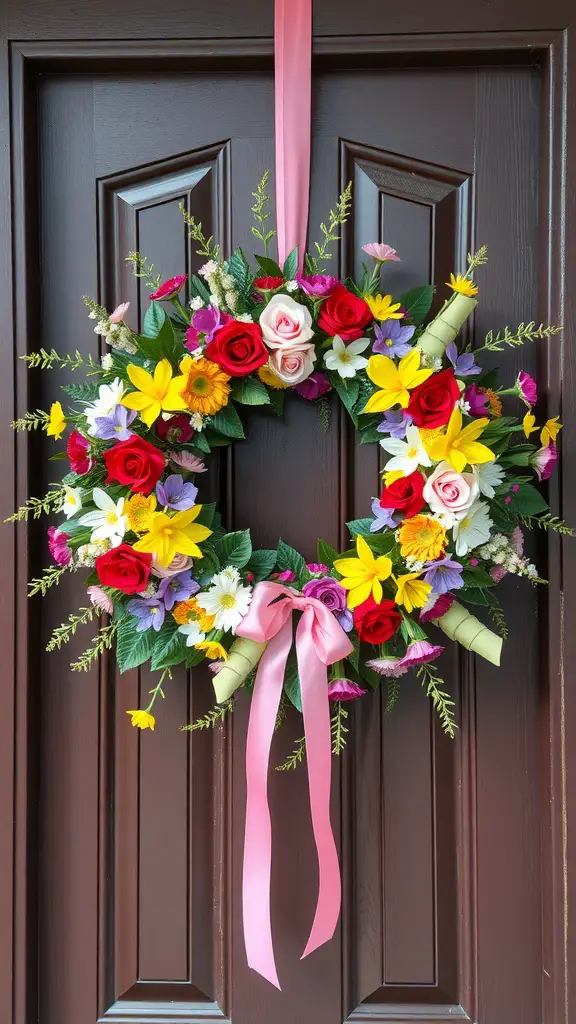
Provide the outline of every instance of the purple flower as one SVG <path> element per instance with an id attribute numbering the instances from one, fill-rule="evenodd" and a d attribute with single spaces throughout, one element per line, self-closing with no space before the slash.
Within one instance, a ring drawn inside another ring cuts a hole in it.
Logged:
<path id="1" fill-rule="evenodd" d="M 128 602 L 127 608 L 130 613 L 139 620 L 136 626 L 136 631 L 143 632 L 152 627 L 157 633 L 161 628 L 163 624 L 165 616 L 165 608 L 164 604 L 157 596 L 148 598 L 134 598 Z"/>
<path id="2" fill-rule="evenodd" d="M 121 405 L 117 405 L 112 413 L 106 416 L 98 417 L 95 419 L 93 428 L 89 431 L 92 435 L 105 440 L 124 441 L 133 436 L 133 432 L 129 428 L 137 414 L 135 410 L 130 410 Z"/>
<path id="3" fill-rule="evenodd" d="M 461 377 L 469 375 L 474 375 L 481 372 L 481 367 L 474 362 L 474 353 L 466 353 L 458 354 L 456 343 L 452 342 L 446 347 L 446 355 L 453 367 L 456 374 Z"/>
<path id="4" fill-rule="evenodd" d="M 304 586 L 302 590 L 304 596 L 318 600 L 334 613 L 346 611 L 346 591 L 336 579 L 330 576 L 325 577 L 308 581 Z"/>
<path id="5" fill-rule="evenodd" d="M 69 565 L 72 557 L 72 552 L 67 543 L 69 538 L 67 534 L 50 525 L 47 532 L 48 538 L 48 545 L 51 556 L 58 565 L 63 566 Z"/>
<path id="6" fill-rule="evenodd" d="M 374 498 L 372 502 L 372 511 L 375 518 L 370 527 L 370 532 L 375 533 L 385 528 L 395 528 L 397 524 L 393 517 L 394 510 L 390 508 L 383 508 L 378 498 Z"/>
<path id="7" fill-rule="evenodd" d="M 378 674 L 394 678 L 397 678 L 403 675 L 408 671 L 408 667 L 403 665 L 401 659 L 385 657 L 383 658 L 373 659 L 366 662 L 366 666 L 374 671 Z"/>
<path id="8" fill-rule="evenodd" d="M 312 575 L 326 575 L 329 571 L 329 567 L 322 563 L 307 563 L 306 567 L 308 572 Z"/>
<path id="9" fill-rule="evenodd" d="M 309 375 L 305 380 L 294 386 L 292 390 L 296 391 L 302 398 L 309 400 L 314 400 L 326 394 L 331 388 L 331 384 L 327 375 L 322 371 L 316 371 Z"/>
<path id="10" fill-rule="evenodd" d="M 190 351 L 196 350 L 200 339 L 200 335 L 204 335 L 207 343 L 212 341 L 217 331 L 233 320 L 231 316 L 221 311 L 215 306 L 210 305 L 206 308 L 196 310 L 192 316 L 191 325 L 186 332 L 186 338 L 185 347 Z"/>
<path id="11" fill-rule="evenodd" d="M 295 581 L 296 577 L 295 573 L 291 570 L 285 570 L 277 574 L 274 574 L 274 578 L 284 583 L 291 583 Z"/>
<path id="12" fill-rule="evenodd" d="M 552 473 L 558 458 L 556 446 L 554 442 L 550 442 L 550 444 L 539 449 L 531 456 L 530 462 L 540 481 L 544 481 L 548 479 Z"/>
<path id="13" fill-rule="evenodd" d="M 406 654 L 401 660 L 401 665 L 409 668 L 435 660 L 445 649 L 443 646 L 431 645 L 427 640 L 419 640 L 409 644 Z"/>
<path id="14" fill-rule="evenodd" d="M 351 680 L 346 678 L 334 680 L 329 684 L 328 691 L 328 696 L 330 700 L 337 701 L 345 701 L 352 700 L 364 695 L 367 691 L 362 688 L 358 684 Z"/>
<path id="15" fill-rule="evenodd" d="M 471 384 L 466 388 L 464 397 L 470 408 L 470 415 L 475 416 L 485 416 L 487 412 L 488 396 L 475 384 Z"/>
<path id="16" fill-rule="evenodd" d="M 413 421 L 412 416 L 405 411 L 406 410 L 388 410 L 385 414 L 384 418 L 378 426 L 376 430 L 380 433 L 387 433 L 392 437 L 401 440 L 405 439 L 407 427 L 411 425 Z"/>
<path id="17" fill-rule="evenodd" d="M 431 585 L 433 593 L 438 596 L 452 590 L 461 588 L 464 584 L 461 573 L 463 569 L 462 565 L 448 556 L 428 564 L 423 579 Z"/>
<path id="18" fill-rule="evenodd" d="M 530 407 L 536 404 L 537 398 L 537 385 L 535 380 L 525 371 L 521 370 L 518 374 L 516 381 L 516 388 L 519 397 Z"/>
<path id="19" fill-rule="evenodd" d="M 165 609 L 171 611 L 176 602 L 187 600 L 200 590 L 200 586 L 198 582 L 192 578 L 190 571 L 184 571 L 162 579 L 158 588 L 157 597 L 163 601 Z"/>
<path id="20" fill-rule="evenodd" d="M 412 347 L 409 343 L 415 331 L 415 326 L 402 326 L 398 320 L 391 319 L 375 326 L 375 332 L 376 340 L 373 345 L 374 352 L 397 358 L 403 357 L 409 353 Z"/>
<path id="21" fill-rule="evenodd" d="M 347 608 L 345 610 L 334 612 L 335 617 L 343 630 L 348 633 L 352 631 L 354 627 L 353 613 Z"/>
<path id="22" fill-rule="evenodd" d="M 193 484 L 189 482 L 185 483 L 181 474 L 173 474 L 168 477 L 163 484 L 159 482 L 156 486 L 156 494 L 158 501 L 162 506 L 166 506 L 179 511 L 183 511 L 188 510 L 194 506 L 198 492 L 198 488 Z"/>
<path id="23" fill-rule="evenodd" d="M 332 293 L 339 282 L 336 278 L 331 276 L 318 274 L 314 275 L 303 275 L 298 273 L 296 279 L 301 289 L 308 295 L 312 297 L 327 297 Z"/>

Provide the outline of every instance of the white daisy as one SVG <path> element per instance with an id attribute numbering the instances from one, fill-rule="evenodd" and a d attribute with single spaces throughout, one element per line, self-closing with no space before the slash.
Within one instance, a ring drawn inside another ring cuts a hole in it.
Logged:
<path id="1" fill-rule="evenodd" d="M 72 488 L 68 486 L 65 486 L 65 493 L 61 508 L 68 520 L 73 515 L 82 508 L 82 492 L 81 488 Z"/>
<path id="2" fill-rule="evenodd" d="M 102 384 L 99 388 L 99 398 L 92 403 L 86 406 L 85 411 L 86 418 L 90 424 L 89 433 L 93 434 L 96 418 L 111 415 L 122 399 L 125 389 L 124 383 L 117 377 L 111 384 Z"/>
<path id="3" fill-rule="evenodd" d="M 192 621 L 179 627 L 178 632 L 179 632 L 186 636 L 186 646 L 192 647 L 196 644 L 205 640 L 206 634 L 200 630 L 199 624 L 196 621 Z"/>
<path id="4" fill-rule="evenodd" d="M 404 476 L 408 476 L 420 466 L 430 467 L 432 464 L 430 458 L 423 445 L 418 428 L 411 424 L 406 431 L 406 441 L 391 437 L 380 441 L 380 445 L 390 454 L 395 456 L 386 463 L 386 471 L 402 471 Z"/>
<path id="5" fill-rule="evenodd" d="M 457 521 L 452 528 L 452 532 L 455 544 L 455 551 L 458 556 L 463 556 L 469 551 L 487 542 L 490 537 L 490 532 L 493 524 L 489 517 L 489 507 L 485 502 L 477 501 L 468 509 L 463 518 Z"/>
<path id="6" fill-rule="evenodd" d="M 233 631 L 247 613 L 252 595 L 251 588 L 243 585 L 240 581 L 225 577 L 218 580 L 214 579 L 209 589 L 197 597 L 198 604 L 209 614 L 215 616 L 214 625 L 216 629 L 229 630 Z"/>
<path id="7" fill-rule="evenodd" d="M 236 583 L 241 581 L 241 576 L 239 570 L 234 566 L 228 565 L 212 578 L 211 584 L 219 583 L 230 580 Z"/>
<path id="8" fill-rule="evenodd" d="M 120 498 L 116 503 L 102 488 L 94 488 L 92 492 L 92 499 L 98 510 L 87 513 L 81 517 L 79 523 L 92 527 L 91 541 L 109 540 L 112 547 L 118 546 L 121 542 L 127 527 L 127 520 L 123 512 L 125 498 Z"/>
<path id="9" fill-rule="evenodd" d="M 491 498 L 495 496 L 495 488 L 501 484 L 505 476 L 504 470 L 497 463 L 495 460 L 481 464 L 479 464 L 474 467 L 480 491 L 485 496 Z"/>
<path id="10" fill-rule="evenodd" d="M 368 360 L 360 355 L 370 344 L 370 340 L 366 338 L 361 338 L 346 345 L 339 336 L 334 336 L 331 349 L 325 355 L 324 360 L 325 366 L 329 369 L 337 372 L 341 378 L 353 378 L 358 370 L 363 369 L 368 365 Z"/>

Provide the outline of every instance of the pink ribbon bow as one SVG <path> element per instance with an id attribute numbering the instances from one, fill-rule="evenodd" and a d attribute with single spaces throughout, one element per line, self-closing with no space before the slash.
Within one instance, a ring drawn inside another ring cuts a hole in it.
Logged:
<path id="1" fill-rule="evenodd" d="M 303 957 L 332 938 L 339 916 L 341 892 L 339 862 L 330 820 L 331 749 L 327 667 L 350 654 L 354 647 L 334 616 L 320 601 L 299 594 L 284 586 L 271 582 L 261 582 L 256 585 L 249 611 L 237 629 L 237 635 L 268 644 L 260 660 L 252 698 L 246 750 L 247 798 L 243 876 L 243 923 L 248 965 L 280 989 L 274 957 L 270 915 L 271 828 L 267 792 L 269 756 L 288 655 L 292 644 L 292 611 L 303 611 L 296 631 L 296 648 L 306 743 L 311 813 L 319 866 L 319 890 L 315 917 Z"/>

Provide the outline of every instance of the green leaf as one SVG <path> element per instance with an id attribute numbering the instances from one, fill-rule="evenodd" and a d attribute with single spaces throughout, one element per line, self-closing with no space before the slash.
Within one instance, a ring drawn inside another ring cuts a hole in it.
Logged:
<path id="1" fill-rule="evenodd" d="M 249 298 L 251 294 L 254 282 L 254 278 L 241 248 L 238 248 L 231 256 L 226 265 L 227 272 L 233 276 L 243 299 Z"/>
<path id="2" fill-rule="evenodd" d="M 74 400 L 84 402 L 91 402 L 98 398 L 99 392 L 99 385 L 95 382 L 88 381 L 65 385 L 61 385 L 62 390 Z"/>
<path id="3" fill-rule="evenodd" d="M 186 668 L 191 668 L 201 663 L 205 658 L 205 652 L 201 650 L 197 650 L 193 647 L 186 647 L 185 664 Z"/>
<path id="4" fill-rule="evenodd" d="M 283 267 L 283 275 L 286 281 L 295 280 L 298 270 L 298 247 L 295 247 L 288 255 L 285 260 Z"/>
<path id="5" fill-rule="evenodd" d="M 329 376 L 333 387 L 350 415 L 355 425 L 358 426 L 358 415 L 353 411 L 358 400 L 360 386 L 358 378 L 353 378 L 344 382 L 337 374 L 330 374 Z"/>
<path id="6" fill-rule="evenodd" d="M 370 535 L 370 528 L 375 519 L 372 518 L 362 518 L 345 523 L 347 526 L 353 536 L 359 535 L 366 536 Z"/>
<path id="7" fill-rule="evenodd" d="M 534 445 L 526 444 L 509 447 L 499 460 L 501 465 L 507 465 L 526 466 L 530 465 L 532 456 L 536 449 Z"/>
<path id="8" fill-rule="evenodd" d="M 216 447 L 222 447 L 230 445 L 233 443 L 234 438 L 227 436 L 222 433 L 211 430 L 209 427 L 205 429 L 204 434 L 206 442 L 211 448 Z"/>
<path id="9" fill-rule="evenodd" d="M 374 553 L 378 555 L 386 554 L 390 556 L 397 543 L 393 531 L 389 530 L 384 533 L 378 533 L 372 534 L 366 537 L 367 542 Z"/>
<path id="10" fill-rule="evenodd" d="M 227 437 L 237 439 L 244 439 L 245 435 L 242 423 L 234 406 L 229 404 L 211 416 L 210 428 Z"/>
<path id="11" fill-rule="evenodd" d="M 501 416 L 497 418 L 492 419 L 482 432 L 481 438 L 483 444 L 490 446 L 491 439 L 498 439 L 511 432 L 516 432 L 519 428 L 519 423 L 516 417 Z"/>
<path id="12" fill-rule="evenodd" d="M 292 650 L 287 661 L 284 679 L 284 691 L 293 705 L 298 711 L 302 712 L 301 691 L 296 656 Z"/>
<path id="13" fill-rule="evenodd" d="M 295 573 L 297 581 L 306 574 L 306 564 L 302 555 L 280 539 L 278 546 L 277 557 L 277 565 L 280 571 L 284 571 L 289 570 Z"/>
<path id="14" fill-rule="evenodd" d="M 235 401 L 248 406 L 269 405 L 270 401 L 269 393 L 265 385 L 259 378 L 252 376 L 236 378 L 232 386 L 232 396 Z"/>
<path id="15" fill-rule="evenodd" d="M 232 565 L 242 569 L 247 564 L 251 557 L 252 553 L 252 547 L 250 535 L 249 529 L 226 534 L 219 540 L 216 546 L 216 551 L 222 565 Z"/>
<path id="16" fill-rule="evenodd" d="M 491 587 L 495 585 L 495 582 L 487 571 L 478 567 L 472 567 L 470 568 L 464 569 L 462 576 L 466 587 Z"/>
<path id="17" fill-rule="evenodd" d="M 216 503 L 207 503 L 202 505 L 201 510 L 197 517 L 196 522 L 207 527 L 212 527 L 216 509 Z"/>
<path id="18" fill-rule="evenodd" d="M 338 556 L 338 552 L 333 547 L 323 540 L 319 538 L 317 546 L 317 552 L 318 562 L 328 565 L 331 569 L 334 563 L 334 561 Z"/>
<path id="19" fill-rule="evenodd" d="M 153 300 L 150 304 L 145 314 L 143 322 L 143 335 L 149 338 L 156 338 L 158 335 L 166 319 L 166 313 L 160 304 Z"/>
<path id="20" fill-rule="evenodd" d="M 280 267 L 271 257 L 255 254 L 255 258 L 259 265 L 262 271 L 264 276 L 279 277 L 283 277 L 282 269 Z"/>
<path id="21" fill-rule="evenodd" d="M 255 582 L 259 582 L 267 578 L 272 572 L 276 563 L 277 553 L 276 549 L 259 549 L 253 552 L 246 566 L 246 570 L 253 573 L 255 578 Z"/>
<path id="22" fill-rule="evenodd" d="M 369 426 L 362 430 L 361 429 L 360 440 L 360 444 L 376 443 L 385 438 L 385 435 L 378 431 L 376 426 Z"/>
<path id="23" fill-rule="evenodd" d="M 350 639 L 353 644 L 354 649 L 348 656 L 347 654 L 347 659 L 357 672 L 359 669 L 359 665 L 360 643 L 359 639 L 356 634 L 350 635 Z"/>
<path id="24" fill-rule="evenodd" d="M 510 505 L 506 506 L 495 500 L 490 501 L 490 515 L 495 527 L 499 530 L 506 532 L 511 532 L 516 524 L 516 517 L 510 513 Z"/>
<path id="25" fill-rule="evenodd" d="M 195 434 L 193 446 L 198 449 L 201 453 L 208 454 L 211 452 L 211 448 L 203 432 L 200 432 Z"/>
<path id="26" fill-rule="evenodd" d="M 161 670 L 183 662 L 186 654 L 186 637 L 178 631 L 178 624 L 173 618 L 165 621 L 161 629 L 156 635 L 151 660 L 151 666 L 152 671 Z"/>
<path id="27" fill-rule="evenodd" d="M 486 591 L 481 588 L 464 588 L 458 591 L 458 600 L 469 603 L 484 606 L 489 606 L 489 602 Z"/>
<path id="28" fill-rule="evenodd" d="M 150 658 L 155 643 L 156 635 L 152 628 L 142 632 L 137 632 L 136 627 L 138 620 L 130 615 L 121 621 L 118 627 L 116 642 L 116 660 L 121 673 L 137 667 L 145 662 Z"/>
<path id="29" fill-rule="evenodd" d="M 153 338 L 142 335 L 134 336 L 139 352 L 144 356 L 157 362 L 163 358 L 168 359 L 174 367 L 185 353 L 182 343 L 176 339 L 173 324 L 166 316 L 157 336 Z"/>
<path id="30" fill-rule="evenodd" d="M 220 561 L 212 545 L 203 544 L 202 549 L 203 559 L 196 563 L 196 573 L 199 573 L 198 578 L 201 585 L 204 585 L 210 581 L 213 575 L 219 571 L 220 567 Z"/>
<path id="31" fill-rule="evenodd" d="M 210 304 L 210 292 L 202 280 L 196 275 L 192 275 L 189 280 L 190 291 L 192 296 L 201 298 L 206 304 Z"/>
<path id="32" fill-rule="evenodd" d="M 411 319 L 413 323 L 417 325 L 423 322 L 431 307 L 434 294 L 434 289 L 432 285 L 428 285 L 412 289 L 401 295 L 399 301 L 403 307 L 407 310 L 406 316 Z"/>
<path id="33" fill-rule="evenodd" d="M 548 510 L 549 506 L 538 490 L 531 483 L 521 483 L 517 492 L 512 492 L 511 495 L 512 500 L 509 506 L 513 513 L 527 515 L 534 515 Z"/>
<path id="34" fill-rule="evenodd" d="M 276 414 L 280 417 L 282 417 L 284 411 L 285 393 L 285 389 L 274 389 L 269 392 L 269 401 Z"/>

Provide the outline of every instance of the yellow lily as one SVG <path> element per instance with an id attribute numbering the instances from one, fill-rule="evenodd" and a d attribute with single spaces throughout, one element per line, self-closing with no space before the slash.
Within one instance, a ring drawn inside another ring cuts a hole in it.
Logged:
<path id="1" fill-rule="evenodd" d="M 390 357 L 378 354 L 370 357 L 366 371 L 369 378 L 382 389 L 371 396 L 362 413 L 383 412 L 398 404 L 404 408 L 408 406 L 410 398 L 409 391 L 422 383 L 435 371 L 431 369 L 420 369 L 420 351 L 414 347 L 397 365 Z"/>
<path id="2" fill-rule="evenodd" d="M 557 415 L 556 417 L 547 420 L 541 432 L 540 438 L 542 446 L 547 446 L 551 441 L 555 442 L 557 435 L 562 428 L 562 424 L 558 422 L 559 418 Z"/>
<path id="3" fill-rule="evenodd" d="M 341 585 L 348 591 L 348 605 L 351 610 L 361 604 L 372 595 L 376 603 L 381 603 L 383 595 L 382 582 L 390 576 L 392 569 L 392 562 L 385 554 L 376 558 L 363 536 L 358 535 L 356 542 L 357 558 L 343 558 L 335 560 L 334 566 L 339 574 L 343 577 L 340 581 Z"/>
<path id="4" fill-rule="evenodd" d="M 66 419 L 64 415 L 61 403 L 58 400 L 51 405 L 49 418 L 46 430 L 47 435 L 54 437 L 55 440 L 59 440 L 66 427 Z"/>
<path id="5" fill-rule="evenodd" d="M 375 296 L 364 296 L 365 301 L 369 307 L 375 320 L 384 321 L 390 319 L 401 319 L 403 315 L 400 303 L 394 303 L 391 295 L 383 295 L 379 294 Z"/>
<path id="6" fill-rule="evenodd" d="M 227 651 L 219 642 L 215 641 L 206 640 L 193 645 L 196 650 L 205 651 L 206 657 L 212 660 L 218 659 L 227 660 L 229 656 Z"/>
<path id="7" fill-rule="evenodd" d="M 536 418 L 534 414 L 529 409 L 524 416 L 522 421 L 523 425 L 523 431 L 526 438 L 529 439 L 530 435 L 538 429 L 536 425 Z"/>
<path id="8" fill-rule="evenodd" d="M 450 281 L 446 283 L 453 291 L 471 297 L 475 296 L 478 292 L 478 289 L 471 280 L 462 275 L 455 275 L 451 272 L 450 277 Z"/>
<path id="9" fill-rule="evenodd" d="M 416 608 L 423 607 L 426 603 L 429 594 L 432 588 L 430 584 L 420 579 L 418 573 L 409 573 L 396 577 L 397 591 L 395 598 L 396 604 L 404 606 L 409 614 Z"/>
<path id="10" fill-rule="evenodd" d="M 156 366 L 153 375 L 135 364 L 129 364 L 126 369 L 131 382 L 137 390 L 126 394 L 120 403 L 130 409 L 139 411 L 144 422 L 149 427 L 153 424 L 162 411 L 174 411 L 186 409 L 186 404 L 181 394 L 187 382 L 186 376 L 173 377 L 171 363 L 166 359 L 161 359 Z"/>
<path id="11" fill-rule="evenodd" d="M 213 531 L 202 525 L 194 522 L 202 509 L 202 505 L 196 505 L 192 509 L 179 512 L 170 517 L 165 512 L 156 512 L 151 515 L 148 532 L 144 535 L 133 545 L 136 550 L 155 554 L 161 565 L 168 566 L 177 553 L 200 558 L 204 557 L 197 544 L 211 535 Z"/>
<path id="12" fill-rule="evenodd" d="M 478 418 L 463 428 L 462 423 L 462 414 L 459 408 L 455 407 L 449 421 L 446 433 L 432 442 L 429 446 L 430 457 L 437 462 L 448 461 L 458 473 L 462 472 L 467 464 L 474 465 L 484 463 L 495 459 L 494 453 L 487 447 L 476 440 L 490 421 L 486 418 Z"/>
<path id="13" fill-rule="evenodd" d="M 136 709 L 126 711 L 127 714 L 131 716 L 131 722 L 132 726 L 142 729 L 142 730 L 147 729 L 154 731 L 155 725 L 155 718 L 149 711 L 145 710 Z"/>

